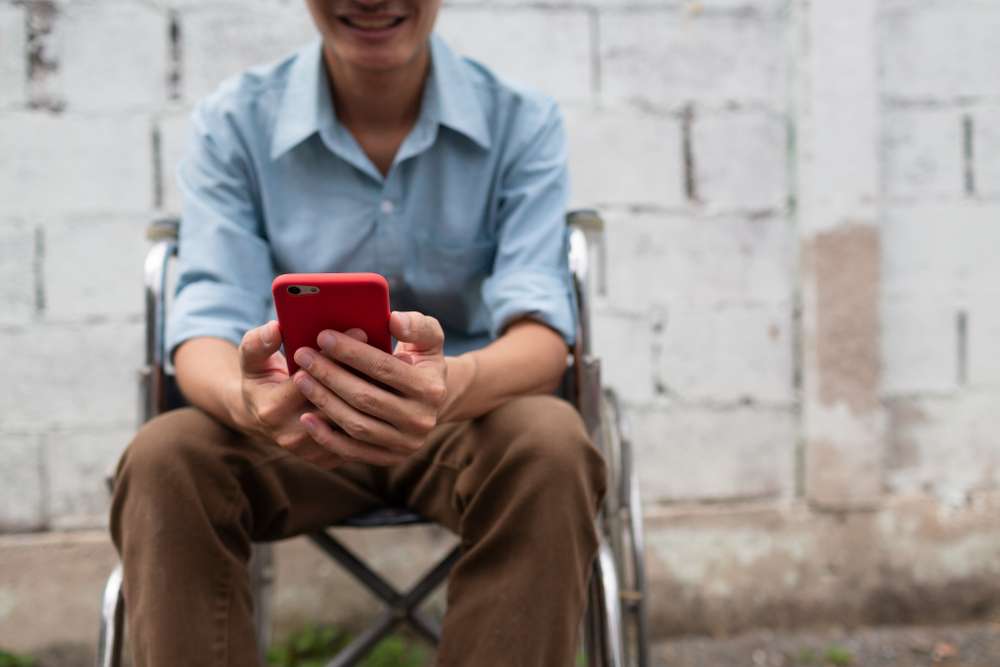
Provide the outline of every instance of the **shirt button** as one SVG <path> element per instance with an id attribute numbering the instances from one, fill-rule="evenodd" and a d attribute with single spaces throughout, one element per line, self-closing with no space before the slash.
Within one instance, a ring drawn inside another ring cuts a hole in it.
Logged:
<path id="1" fill-rule="evenodd" d="M 388 215 L 392 214 L 394 210 L 395 206 L 391 200 L 386 199 L 381 202 L 380 207 L 382 213 Z"/>

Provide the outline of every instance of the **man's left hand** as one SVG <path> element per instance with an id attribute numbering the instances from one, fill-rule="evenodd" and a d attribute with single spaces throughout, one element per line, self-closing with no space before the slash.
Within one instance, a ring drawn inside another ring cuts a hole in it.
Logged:
<path id="1" fill-rule="evenodd" d="M 428 434 L 437 425 L 440 412 L 447 399 L 447 367 L 443 353 L 444 334 L 437 319 L 415 312 L 392 312 L 390 319 L 390 333 L 399 341 L 392 355 L 367 344 L 365 333 L 356 329 L 343 333 L 326 330 L 319 334 L 317 341 L 320 352 L 307 348 L 297 350 L 295 360 L 301 368 L 294 376 L 294 382 L 304 396 L 318 408 L 318 413 L 308 412 L 299 417 L 316 442 L 346 459 L 381 465 L 398 463 L 422 447 Z M 345 367 L 354 369 L 367 377 L 360 377 Z"/>

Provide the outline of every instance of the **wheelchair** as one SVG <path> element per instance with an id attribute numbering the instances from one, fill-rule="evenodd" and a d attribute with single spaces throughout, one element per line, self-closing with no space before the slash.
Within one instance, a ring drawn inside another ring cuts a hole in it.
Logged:
<path id="1" fill-rule="evenodd" d="M 587 667 L 649 667 L 646 577 L 644 563 L 641 500 L 631 444 L 622 411 L 613 390 L 601 386 L 600 360 L 592 354 L 588 296 L 598 269 L 604 273 L 603 221 L 594 210 L 569 212 L 566 219 L 570 232 L 569 259 L 578 310 L 578 335 L 559 394 L 579 409 L 592 440 L 602 452 L 608 465 L 609 486 L 597 519 L 600 541 L 590 580 L 582 630 L 582 656 Z M 409 589 L 400 592 L 349 550 L 329 529 L 308 535 L 314 544 L 341 565 L 385 605 L 380 615 L 328 663 L 328 667 L 346 667 L 358 664 L 377 643 L 401 624 L 407 625 L 434 646 L 440 639 L 440 624 L 417 607 L 444 582 L 461 551 L 457 545 Z M 141 413 L 143 421 L 186 404 L 165 361 L 164 334 L 169 298 L 170 269 L 177 253 L 178 220 L 171 218 L 154 221 L 146 232 L 153 245 L 145 259 L 145 364 L 139 371 Z M 97 659 L 97 667 L 119 667 L 122 663 L 125 627 L 121 564 L 112 571 L 103 592 Z M 269 608 L 274 579 L 272 545 L 256 542 L 250 564 L 255 619 L 262 664 L 269 640 Z M 405 508 L 383 508 L 349 518 L 328 528 L 368 529 L 428 523 L 425 519 Z"/>

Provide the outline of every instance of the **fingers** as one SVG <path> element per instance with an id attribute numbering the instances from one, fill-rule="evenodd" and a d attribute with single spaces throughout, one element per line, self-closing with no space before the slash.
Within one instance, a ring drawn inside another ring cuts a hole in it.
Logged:
<path id="1" fill-rule="evenodd" d="M 249 375 L 269 369 L 267 362 L 272 355 L 277 352 L 281 344 L 280 332 L 276 321 L 272 320 L 267 323 L 246 332 L 239 346 L 240 364 L 244 374 Z"/>
<path id="2" fill-rule="evenodd" d="M 424 377 L 414 366 L 401 359 L 359 341 L 350 336 L 330 331 L 324 331 L 317 337 L 317 343 L 327 357 L 357 370 L 373 380 L 393 388 L 406 395 L 416 395 L 423 389 Z M 323 355 L 311 354 L 300 349 L 296 354 L 295 360 L 301 367 L 309 369 L 311 374 L 315 375 L 312 368 L 300 361 L 300 355 L 307 365 L 316 359 L 318 366 L 322 365 Z"/>
<path id="3" fill-rule="evenodd" d="M 343 462 L 342 458 L 316 442 L 310 437 L 307 430 L 302 428 L 297 421 L 293 430 L 285 432 L 277 436 L 275 440 L 276 444 L 296 456 L 323 469 L 333 469 Z"/>
<path id="4" fill-rule="evenodd" d="M 360 442 L 374 444 L 381 449 L 388 449 L 406 456 L 419 449 L 424 437 L 413 433 L 404 433 L 393 426 L 353 407 L 338 395 L 319 383 L 304 371 L 299 371 L 294 379 L 296 385 L 307 399 L 320 409 L 322 413 L 340 427 L 350 439 Z M 358 379 L 353 378 L 370 389 L 377 388 Z M 313 420 L 302 420 L 308 427 Z M 337 368 L 342 374 L 351 375 L 342 369 Z M 390 398 L 399 399 L 387 394 Z"/>
<path id="5" fill-rule="evenodd" d="M 304 424 L 313 440 L 330 452 L 348 461 L 357 461 L 374 465 L 389 466 L 402 462 L 406 458 L 405 454 L 395 452 L 357 440 L 343 433 L 336 433 L 325 421 L 310 413 L 304 413 L 299 420 Z"/>
<path id="6" fill-rule="evenodd" d="M 400 341 L 408 343 L 413 347 L 425 354 L 430 354 L 442 349 L 444 342 L 444 333 L 437 319 L 415 311 L 405 312 L 393 311 L 390 316 L 390 333 Z"/>

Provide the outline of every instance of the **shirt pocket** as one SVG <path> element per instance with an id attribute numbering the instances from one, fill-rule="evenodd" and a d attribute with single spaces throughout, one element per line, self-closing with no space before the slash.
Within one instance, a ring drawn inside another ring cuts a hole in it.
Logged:
<path id="1" fill-rule="evenodd" d="M 412 291 L 415 306 L 423 312 L 439 319 L 444 328 L 471 334 L 488 331 L 488 317 L 483 304 L 481 291 L 482 283 L 491 273 L 497 248 L 496 241 L 484 240 L 465 242 L 436 242 L 426 238 L 416 238 L 412 240 L 413 252 L 407 266 L 406 281 Z"/>

